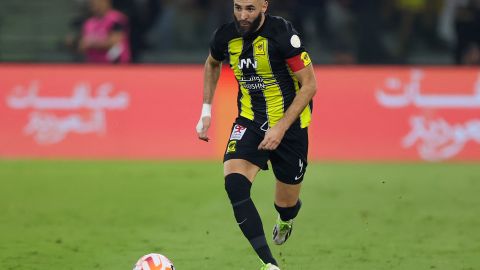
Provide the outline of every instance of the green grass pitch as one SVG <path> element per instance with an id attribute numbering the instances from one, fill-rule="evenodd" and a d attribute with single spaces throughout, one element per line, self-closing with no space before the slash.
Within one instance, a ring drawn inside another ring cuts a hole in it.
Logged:
<path id="1" fill-rule="evenodd" d="M 227 269 L 240 270 L 253 270 L 261 268 L 259 262 L 235 223 L 230 205 L 224 191 L 221 162 L 101 161 L 12 161 L 2 160 L 0 164 L 0 269 L 45 270 L 110 270 L 131 269 L 138 258 L 147 253 L 161 253 L 173 260 L 177 270 Z M 480 164 L 405 164 L 371 163 L 360 164 L 344 163 L 314 163 L 309 165 L 302 193 L 303 207 L 295 223 L 293 235 L 283 247 L 271 245 L 274 255 L 281 264 L 282 270 L 398 269 L 473 270 L 480 269 Z M 262 216 L 267 237 L 270 242 L 271 229 L 276 216 L 273 206 L 273 174 L 269 171 L 260 173 L 253 187 L 253 198 Z"/>

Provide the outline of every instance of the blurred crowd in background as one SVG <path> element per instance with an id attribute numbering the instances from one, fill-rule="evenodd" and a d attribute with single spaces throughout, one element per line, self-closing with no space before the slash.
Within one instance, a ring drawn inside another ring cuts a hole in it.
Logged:
<path id="1" fill-rule="evenodd" d="M 480 0 L 270 0 L 268 13 L 281 16 L 291 21 L 301 34 L 314 61 L 319 64 L 453 64 L 480 65 Z M 208 44 L 213 31 L 220 25 L 231 20 L 233 9 L 231 0 L 111 0 L 112 8 L 122 12 L 128 20 L 128 26 L 120 29 L 127 32 L 131 53 L 130 63 L 201 63 L 208 53 Z M 0 13 L 6 20 L 0 19 L 0 61 L 62 62 L 85 62 L 85 56 L 78 48 L 85 21 L 92 16 L 92 2 L 109 0 L 44 0 L 42 5 L 52 1 L 50 8 L 51 14 L 36 4 L 42 12 L 38 14 L 26 11 L 31 1 L 3 0 L 5 6 Z M 37 37 L 28 37 L 21 33 L 13 33 L 9 25 L 13 25 L 15 20 L 23 20 L 22 14 L 30 14 L 31 24 L 37 24 L 29 34 Z M 44 27 L 40 30 L 35 30 L 43 22 L 53 24 L 61 24 L 66 27 Z M 22 36 L 16 40 L 30 40 L 27 46 L 15 46 L 15 35 Z M 33 53 L 22 53 L 20 49 L 29 50 L 28 46 L 37 48 Z M 19 15 L 13 16 L 16 7 Z M 42 33 L 49 38 L 41 37 Z M 49 22 L 57 18 L 57 22 Z"/>

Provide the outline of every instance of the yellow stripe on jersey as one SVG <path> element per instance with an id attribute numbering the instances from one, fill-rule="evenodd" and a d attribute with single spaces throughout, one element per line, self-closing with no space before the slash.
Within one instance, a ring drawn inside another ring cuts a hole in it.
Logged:
<path id="1" fill-rule="evenodd" d="M 311 122 L 311 117 L 312 113 L 311 110 L 310 105 L 307 105 L 300 115 L 300 118 L 301 128 L 304 128 L 309 126 Z M 299 83 L 296 77 L 288 65 L 287 64 L 287 68 L 294 82 L 295 90 L 295 91 L 297 94 L 300 89 Z"/>
<path id="2" fill-rule="evenodd" d="M 251 97 L 248 90 L 244 87 L 243 87 L 241 82 L 243 75 L 242 71 L 239 67 L 240 57 L 243 47 L 243 38 L 237 38 L 229 41 L 228 47 L 230 58 L 230 64 L 233 70 L 239 85 L 242 96 L 240 99 L 240 116 L 244 117 L 248 119 L 253 120 L 254 118 L 254 114 L 252 108 L 252 104 Z"/>
<path id="3" fill-rule="evenodd" d="M 284 111 L 284 99 L 279 85 L 275 77 L 274 77 L 270 62 L 268 48 L 268 39 L 261 36 L 258 36 L 253 43 L 254 53 L 254 57 L 258 63 L 256 70 L 257 75 L 263 79 L 263 84 L 266 86 L 263 93 L 265 98 L 266 104 L 266 111 L 268 119 L 268 123 L 271 128 L 283 117 Z"/>
<path id="4" fill-rule="evenodd" d="M 312 114 L 310 105 L 307 105 L 305 109 L 304 109 L 300 115 L 301 128 L 304 128 L 309 126 L 311 121 L 311 116 Z"/>

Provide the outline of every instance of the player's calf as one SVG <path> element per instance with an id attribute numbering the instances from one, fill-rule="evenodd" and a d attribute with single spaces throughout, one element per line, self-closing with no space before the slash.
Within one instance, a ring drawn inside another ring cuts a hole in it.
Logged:
<path id="1" fill-rule="evenodd" d="M 263 229 L 263 227 L 260 216 L 253 202 L 250 197 L 251 183 L 243 174 L 233 173 L 225 176 L 225 188 L 231 202 L 236 220 L 245 237 L 246 237 L 257 254 L 264 263 L 268 263 L 277 264 L 268 246 Z"/>

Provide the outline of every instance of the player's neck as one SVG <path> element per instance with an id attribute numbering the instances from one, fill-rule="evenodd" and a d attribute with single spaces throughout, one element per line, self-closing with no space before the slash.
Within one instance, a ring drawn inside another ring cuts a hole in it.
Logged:
<path id="1" fill-rule="evenodd" d="M 266 15 L 263 13 L 261 13 L 261 20 L 258 26 L 253 32 L 254 33 L 255 33 L 260 30 L 265 22 Z"/>

